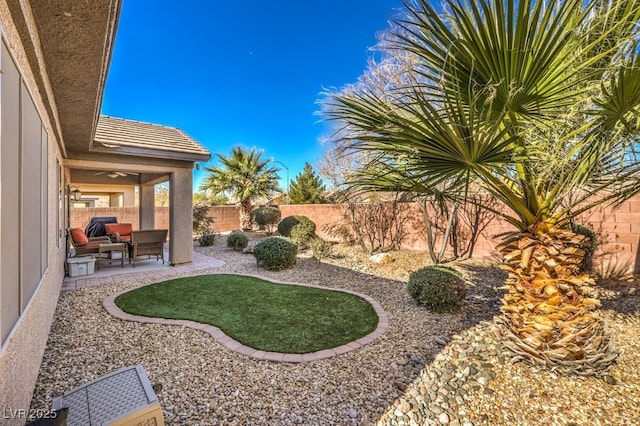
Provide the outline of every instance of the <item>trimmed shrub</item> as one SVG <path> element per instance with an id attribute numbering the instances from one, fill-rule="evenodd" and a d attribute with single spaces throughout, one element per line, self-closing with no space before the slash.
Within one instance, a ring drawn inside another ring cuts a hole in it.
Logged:
<path id="1" fill-rule="evenodd" d="M 278 225 L 278 231 L 282 236 L 291 238 L 297 244 L 303 244 L 307 242 L 315 236 L 316 224 L 307 217 L 300 215 L 293 216 L 289 216 L 283 219 Z"/>
<path id="2" fill-rule="evenodd" d="M 251 213 L 251 221 L 256 224 L 262 229 L 267 228 L 269 232 L 272 232 L 274 226 L 280 221 L 281 217 L 281 212 L 279 208 L 274 206 L 264 206 L 254 209 Z"/>
<path id="3" fill-rule="evenodd" d="M 198 238 L 198 242 L 199 242 L 201 246 L 209 246 L 213 245 L 218 235 L 216 232 L 208 229 L 204 229 Z"/>
<path id="4" fill-rule="evenodd" d="M 462 305 L 466 294 L 466 285 L 464 280 L 459 272 L 452 268 L 441 266 L 428 266 L 415 271 L 411 273 L 406 288 L 409 295 L 421 306 L 426 307 L 430 312 L 441 313 L 449 312 L 458 308 Z"/>
<path id="5" fill-rule="evenodd" d="M 227 247 L 231 248 L 236 251 L 242 251 L 248 245 L 249 241 L 248 236 L 240 232 L 234 232 L 228 236 L 227 241 Z"/>
<path id="6" fill-rule="evenodd" d="M 332 252 L 332 246 L 331 242 L 325 240 L 319 237 L 315 237 L 309 241 L 309 246 L 312 252 L 312 257 L 319 261 L 330 256 Z"/>
<path id="7" fill-rule="evenodd" d="M 269 237 L 257 244 L 253 249 L 253 253 L 256 258 L 258 266 L 270 270 L 277 271 L 285 269 L 295 265 L 298 248 L 296 244 L 287 238 L 279 237 Z"/>

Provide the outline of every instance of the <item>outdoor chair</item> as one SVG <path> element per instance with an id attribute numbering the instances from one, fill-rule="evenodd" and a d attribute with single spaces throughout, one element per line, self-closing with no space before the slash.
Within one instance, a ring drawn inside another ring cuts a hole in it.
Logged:
<path id="1" fill-rule="evenodd" d="M 164 265 L 164 245 L 166 241 L 168 230 L 163 229 L 161 230 L 146 230 L 132 231 L 131 236 L 129 254 L 134 268 L 135 264 L 136 258 L 143 255 L 152 256 L 156 256 L 156 260 L 162 259 Z"/>
<path id="2" fill-rule="evenodd" d="M 69 239 L 75 251 L 75 256 L 80 256 L 88 254 L 99 254 L 100 244 L 111 243 L 111 241 L 108 236 L 94 237 L 89 238 L 81 228 L 68 228 L 67 231 Z"/>

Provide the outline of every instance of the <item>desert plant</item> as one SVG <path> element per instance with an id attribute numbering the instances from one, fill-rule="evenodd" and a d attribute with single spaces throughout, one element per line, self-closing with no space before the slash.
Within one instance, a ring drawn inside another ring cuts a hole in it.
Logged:
<path id="1" fill-rule="evenodd" d="M 306 248 L 309 241 L 315 237 L 315 234 L 312 230 L 311 232 L 309 227 L 297 225 L 292 228 L 289 238 L 294 242 L 301 248 Z"/>
<path id="2" fill-rule="evenodd" d="M 291 238 L 298 243 L 305 243 L 315 236 L 316 224 L 307 217 L 299 215 L 285 217 L 278 225 L 278 231 L 282 236 Z"/>
<path id="3" fill-rule="evenodd" d="M 430 312 L 441 313 L 449 312 L 458 308 L 462 305 L 466 294 L 466 285 L 464 280 L 459 272 L 452 268 L 441 266 L 428 266 L 415 271 L 411 273 L 406 288 L 409 295 L 420 305 L 426 307 Z"/>
<path id="4" fill-rule="evenodd" d="M 243 233 L 239 232 L 235 232 L 230 234 L 227 238 L 227 247 L 231 248 L 236 251 L 241 251 L 246 248 L 249 242 L 248 236 Z"/>
<path id="5" fill-rule="evenodd" d="M 231 155 L 227 157 L 221 154 L 216 154 L 220 165 L 213 167 L 204 167 L 208 174 L 204 179 L 200 189 L 215 194 L 227 193 L 240 202 L 240 227 L 244 230 L 251 228 L 250 216 L 254 199 L 261 197 L 269 196 L 278 191 L 278 169 L 271 166 L 270 161 L 261 159 L 262 153 L 255 149 L 249 151 L 239 146 L 232 149 Z"/>
<path id="6" fill-rule="evenodd" d="M 391 201 L 359 202 L 352 200 L 348 203 L 345 217 L 354 233 L 356 242 L 370 254 L 380 251 L 400 248 L 406 236 L 406 225 L 409 219 L 407 212 L 407 205 L 399 202 L 395 199 Z"/>
<path id="7" fill-rule="evenodd" d="M 308 243 L 312 253 L 312 257 L 317 260 L 320 261 L 330 256 L 332 252 L 332 243 L 319 237 L 315 238 L 311 239 Z"/>
<path id="8" fill-rule="evenodd" d="M 253 253 L 256 258 L 258 266 L 268 270 L 277 271 L 285 269 L 295 265 L 298 248 L 296 244 L 289 239 L 282 237 L 269 237 L 257 244 L 253 249 Z"/>
<path id="9" fill-rule="evenodd" d="M 324 233 L 333 238 L 338 238 L 342 244 L 351 246 L 355 243 L 355 239 L 349 230 L 344 224 L 340 223 L 333 223 L 324 225 L 323 230 Z"/>
<path id="10" fill-rule="evenodd" d="M 192 225 L 194 234 L 198 235 L 203 233 L 205 230 L 209 229 L 214 222 L 214 218 L 209 216 L 209 211 L 210 205 L 205 203 L 197 203 L 193 205 L 193 220 Z"/>
<path id="11" fill-rule="evenodd" d="M 371 66 L 367 76 L 378 77 L 378 85 L 367 84 L 372 80 L 365 75 L 359 82 L 329 96 L 324 108 L 338 127 L 334 133 L 347 150 L 373 153 L 364 175 L 352 184 L 422 193 L 438 185 L 465 195 L 471 186 L 493 195 L 503 208 L 494 211 L 517 229 L 498 246 L 508 273 L 499 323 L 504 344 L 513 352 L 514 358 L 558 372 L 588 376 L 604 376 L 617 357 L 604 326 L 592 278 L 579 271 L 585 237 L 567 229 L 568 222 L 603 202 L 621 202 L 640 191 L 640 163 L 637 159 L 640 109 L 640 52 L 638 48 L 640 0 L 486 0 L 446 0 L 441 6 L 425 0 L 404 3 L 407 11 L 382 38 L 385 56 Z"/>
<path id="12" fill-rule="evenodd" d="M 266 227 L 269 233 L 273 233 L 273 227 L 278 224 L 281 218 L 281 212 L 279 208 L 275 206 L 262 206 L 255 209 L 251 212 L 251 221 L 256 224 L 262 229 Z"/>
<path id="13" fill-rule="evenodd" d="M 215 240 L 218 236 L 219 234 L 215 231 L 210 229 L 206 229 L 204 230 L 203 230 L 198 238 L 198 242 L 199 242 L 201 246 L 210 246 L 214 244 Z"/>

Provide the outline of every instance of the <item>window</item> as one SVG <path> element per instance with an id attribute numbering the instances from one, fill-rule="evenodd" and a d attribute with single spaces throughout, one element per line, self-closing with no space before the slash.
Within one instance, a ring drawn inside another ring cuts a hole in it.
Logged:
<path id="1" fill-rule="evenodd" d="M 2 129 L 0 137 L 0 228 L 2 235 L 0 242 L 0 338 L 4 341 L 33 296 L 48 266 L 48 136 L 34 102 L 12 58 L 4 41 L 1 45 L 0 66 L 3 72 L 0 76 L 0 125 Z"/>

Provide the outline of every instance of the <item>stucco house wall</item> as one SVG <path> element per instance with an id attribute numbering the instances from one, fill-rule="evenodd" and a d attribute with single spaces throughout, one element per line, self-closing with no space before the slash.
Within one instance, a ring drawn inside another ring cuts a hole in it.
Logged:
<path id="1" fill-rule="evenodd" d="M 18 249 L 19 264 L 9 266 L 6 261 L 0 263 L 0 281 L 2 289 L 0 300 L 3 312 L 1 325 L 4 330 L 0 350 L 0 425 L 23 425 L 29 408 L 33 389 L 35 385 L 64 274 L 64 262 L 65 256 L 64 235 L 60 233 L 60 208 L 60 183 L 62 156 L 54 127 L 58 124 L 47 112 L 44 95 L 37 88 L 34 74 L 27 61 L 25 50 L 12 20 L 7 1 L 0 0 L 0 30 L 5 50 L 0 69 L 5 70 L 8 58 L 12 58 L 20 75 L 23 86 L 31 97 L 46 136 L 46 157 L 43 161 L 42 181 L 47 183 L 42 202 L 46 206 L 42 224 L 42 237 L 44 244 L 40 253 L 20 253 L 20 249 L 31 237 L 29 229 L 12 230 L 0 228 L 1 235 L 0 260 L 15 257 Z M 38 263 L 42 255 L 44 271 L 31 298 L 21 289 L 23 277 L 16 278 L 16 270 L 23 271 L 33 266 L 31 262 Z M 8 190 L 24 184 L 18 174 L 12 177 L 5 175 L 0 182 L 0 194 L 6 194 Z M 20 106 L 3 98 L 0 110 L 4 116 L 17 110 Z M 18 209 L 18 205 L 7 205 L 5 196 L 0 205 L 3 214 Z M 7 315 L 18 305 L 18 318 L 14 321 L 12 315 Z M 0 128 L 3 144 L 8 136 L 6 128 Z M 23 212 L 24 215 L 36 214 L 40 216 L 39 212 Z M 17 235 L 17 241 L 12 241 L 11 235 Z M 17 299 L 15 288 L 20 289 Z M 4 75 L 0 74 L 0 79 L 3 83 Z"/>

